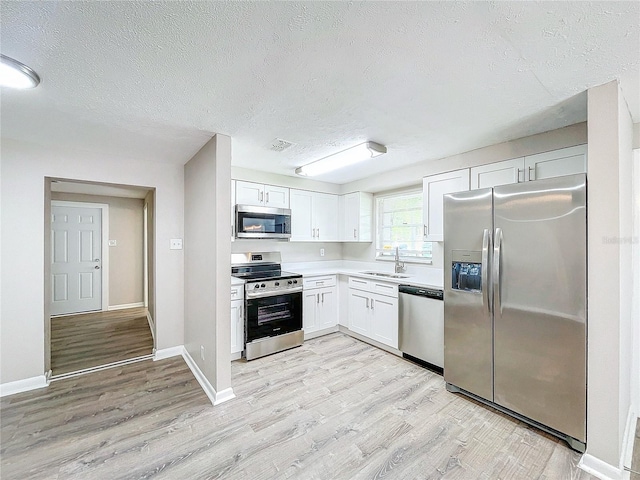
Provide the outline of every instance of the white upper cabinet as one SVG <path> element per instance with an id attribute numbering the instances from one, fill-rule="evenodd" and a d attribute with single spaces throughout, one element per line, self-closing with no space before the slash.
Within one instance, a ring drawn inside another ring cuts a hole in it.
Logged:
<path id="1" fill-rule="evenodd" d="M 525 167 L 527 175 L 527 180 L 539 180 L 548 178 L 587 172 L 587 145 L 579 145 L 562 149 L 525 157 Z"/>
<path id="2" fill-rule="evenodd" d="M 242 181 L 236 181 L 235 204 L 265 206 L 277 208 L 289 208 L 289 188 Z"/>
<path id="3" fill-rule="evenodd" d="M 315 229 L 312 219 L 313 197 L 313 192 L 297 190 L 290 190 L 291 210 L 291 241 L 310 241 L 314 240 Z"/>
<path id="4" fill-rule="evenodd" d="M 276 208 L 289 208 L 290 202 L 290 192 L 289 188 L 270 185 L 265 185 L 265 206 L 270 206 Z"/>
<path id="5" fill-rule="evenodd" d="M 291 241 L 322 241 L 326 242 L 339 240 L 338 233 L 338 195 L 316 192 L 297 190 L 292 189 L 290 192 L 291 203 L 292 229 Z"/>
<path id="6" fill-rule="evenodd" d="M 525 180 L 525 161 L 524 157 L 518 158 L 476 167 L 470 169 L 470 190 L 493 187 L 501 185 L 518 183 Z"/>
<path id="7" fill-rule="evenodd" d="M 424 240 L 439 242 L 443 241 L 443 196 L 446 194 L 469 190 L 469 178 L 470 170 L 464 169 L 426 177 L 423 178 L 423 207 L 424 229 Z"/>
<path id="8" fill-rule="evenodd" d="M 349 194 L 340 196 L 339 200 L 340 214 L 340 240 L 344 242 L 372 242 L 373 194 L 362 192 L 355 192 Z"/>
<path id="9" fill-rule="evenodd" d="M 579 145 L 534 155 L 489 164 L 470 168 L 470 189 L 488 188 L 502 185 L 543 179 L 579 173 L 587 173 L 587 145 Z"/>
<path id="10" fill-rule="evenodd" d="M 235 196 L 236 188 L 236 181 L 232 179 L 231 186 L 231 242 L 235 241 L 235 202 L 236 194 Z"/>

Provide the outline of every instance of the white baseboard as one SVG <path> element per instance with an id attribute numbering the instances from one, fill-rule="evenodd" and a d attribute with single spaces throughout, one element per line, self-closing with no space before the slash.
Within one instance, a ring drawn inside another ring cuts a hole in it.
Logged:
<path id="1" fill-rule="evenodd" d="M 588 473 L 602 480 L 623 480 L 623 471 L 619 468 L 609 464 L 589 454 L 585 453 L 581 458 L 578 467 Z"/>
<path id="2" fill-rule="evenodd" d="M 623 449 L 621 463 L 623 470 L 623 480 L 628 480 L 630 477 L 630 471 L 623 468 L 631 469 L 636 428 L 637 414 L 633 404 L 629 408 L 623 441 Z"/>
<path id="3" fill-rule="evenodd" d="M 304 335 L 304 340 L 308 340 L 322 336 L 332 333 L 338 332 L 338 327 L 336 324 L 336 326 L 324 329 L 309 333 L 305 332 Z"/>
<path id="4" fill-rule="evenodd" d="M 148 310 L 146 315 L 148 322 L 152 336 L 152 337 L 154 341 L 154 346 L 155 344 L 155 323 Z"/>
<path id="5" fill-rule="evenodd" d="M 377 341 L 357 333 L 351 330 L 344 326 L 340 325 L 338 327 L 338 331 L 345 334 L 364 342 L 395 355 L 401 357 L 402 357 L 402 352 L 392 347 L 383 344 Z"/>
<path id="6" fill-rule="evenodd" d="M 235 398 L 232 387 L 230 387 L 220 392 L 216 392 L 216 391 L 204 375 L 186 349 L 184 347 L 182 355 L 185 361 L 189 367 L 202 388 L 214 406 L 229 400 Z"/>
<path id="7" fill-rule="evenodd" d="M 16 381 L 0 384 L 0 397 L 2 397 L 46 387 L 49 385 L 46 375 L 41 375 L 39 376 L 33 377 Z"/>
<path id="8" fill-rule="evenodd" d="M 144 302 L 138 302 L 134 303 L 126 304 L 114 305 L 108 306 L 107 309 L 109 311 L 120 310 L 134 308 L 144 307 Z"/>
<path id="9" fill-rule="evenodd" d="M 232 388 L 230 387 L 226 389 L 216 393 L 216 399 L 213 404 L 217 405 L 232 399 L 235 398 L 235 395 Z"/>
<path id="10" fill-rule="evenodd" d="M 182 345 L 178 346 L 162 349 L 156 350 L 154 355 L 153 360 L 156 361 L 177 356 L 182 356 L 184 349 Z"/>
<path id="11" fill-rule="evenodd" d="M 242 352 L 237 352 L 235 353 L 231 353 L 231 361 L 234 361 L 242 359 Z"/>

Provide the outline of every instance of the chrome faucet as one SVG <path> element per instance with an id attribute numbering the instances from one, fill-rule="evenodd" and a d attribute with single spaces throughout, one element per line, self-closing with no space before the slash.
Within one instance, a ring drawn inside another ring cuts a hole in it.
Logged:
<path id="1" fill-rule="evenodd" d="M 405 263 L 400 261 L 399 251 L 399 247 L 396 247 L 395 256 L 394 258 L 395 262 L 395 273 L 401 273 L 405 271 Z"/>

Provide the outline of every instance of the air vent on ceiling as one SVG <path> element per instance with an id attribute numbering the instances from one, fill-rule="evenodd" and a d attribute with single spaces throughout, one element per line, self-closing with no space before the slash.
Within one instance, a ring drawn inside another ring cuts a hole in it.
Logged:
<path id="1" fill-rule="evenodd" d="M 280 152 L 281 152 L 296 144 L 282 139 L 277 138 L 269 145 L 269 149 L 273 151 Z"/>

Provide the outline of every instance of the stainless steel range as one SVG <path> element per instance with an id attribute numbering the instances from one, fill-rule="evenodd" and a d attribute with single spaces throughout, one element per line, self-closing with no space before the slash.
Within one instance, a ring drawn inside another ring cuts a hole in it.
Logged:
<path id="1" fill-rule="evenodd" d="M 245 280 L 245 358 L 250 360 L 302 345 L 304 338 L 302 327 L 302 275 L 281 271 L 281 257 L 279 252 L 260 252 L 252 253 L 231 254 L 232 275 Z"/>

